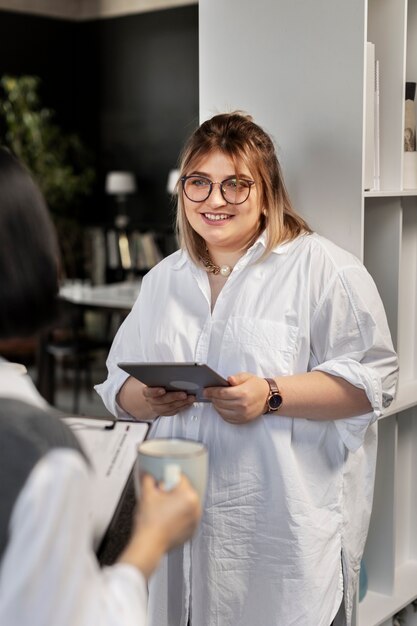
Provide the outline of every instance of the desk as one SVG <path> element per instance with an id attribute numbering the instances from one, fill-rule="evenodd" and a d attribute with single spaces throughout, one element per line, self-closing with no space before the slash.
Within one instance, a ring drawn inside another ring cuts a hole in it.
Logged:
<path id="1" fill-rule="evenodd" d="M 52 329 L 42 334 L 39 340 L 37 358 L 37 387 L 41 394 L 50 404 L 54 404 L 55 380 L 55 359 L 69 358 L 73 362 L 74 376 L 74 403 L 73 408 L 74 414 L 78 413 L 78 401 L 81 381 L 80 372 L 82 368 L 89 376 L 88 360 L 94 351 L 101 349 L 108 350 L 115 332 L 114 315 L 121 317 L 117 320 L 117 326 L 130 311 L 140 291 L 140 281 L 116 283 L 96 286 L 92 286 L 73 281 L 63 284 L 59 292 L 59 297 L 62 307 L 62 316 L 61 326 L 65 331 L 63 339 L 56 341 L 56 330 Z M 86 310 L 98 311 L 107 315 L 105 332 L 103 339 L 84 334 L 84 314 Z"/>
<path id="2" fill-rule="evenodd" d="M 94 286 L 81 284 L 77 282 L 72 282 L 64 283 L 60 289 L 59 293 L 59 297 L 63 300 L 73 304 L 90 308 L 100 308 L 104 310 L 122 311 L 130 311 L 140 291 L 140 280 L 132 282 L 123 282 Z"/>

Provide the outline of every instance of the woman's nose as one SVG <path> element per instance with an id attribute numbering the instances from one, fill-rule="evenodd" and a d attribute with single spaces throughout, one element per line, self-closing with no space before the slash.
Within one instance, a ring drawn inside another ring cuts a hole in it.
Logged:
<path id="1" fill-rule="evenodd" d="M 227 204 L 222 195 L 221 190 L 221 183 L 215 181 L 212 185 L 212 190 L 206 202 L 208 204 L 213 207 L 220 206 Z"/>

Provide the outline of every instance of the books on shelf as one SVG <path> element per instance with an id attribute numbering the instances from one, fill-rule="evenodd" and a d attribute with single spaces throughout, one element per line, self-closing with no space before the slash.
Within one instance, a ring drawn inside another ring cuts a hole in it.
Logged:
<path id="1" fill-rule="evenodd" d="M 86 268 L 87 274 L 91 280 L 92 284 L 97 285 L 104 284 L 106 281 L 107 245 L 105 233 L 100 227 L 92 227 L 87 230 L 85 241 L 87 265 Z"/>
<path id="2" fill-rule="evenodd" d="M 116 230 L 108 230 L 106 234 L 107 246 L 107 266 L 112 269 L 117 269 L 121 265 L 120 261 L 118 245 Z"/>
<path id="3" fill-rule="evenodd" d="M 159 233 L 152 231 L 142 232 L 138 230 L 127 231 L 113 228 L 106 229 L 99 227 L 92 227 L 88 229 L 86 241 L 86 253 L 88 260 L 88 274 L 93 284 L 97 285 L 106 283 L 108 269 L 112 272 L 129 271 L 145 272 L 157 264 L 166 256 L 178 249 L 178 242 L 174 233 Z"/>
<path id="4" fill-rule="evenodd" d="M 151 268 L 163 259 L 163 255 L 156 241 L 156 235 L 152 232 L 148 232 L 142 233 L 138 231 L 135 231 L 131 233 L 129 240 L 132 262 L 132 267 L 139 270 L 142 270 Z"/>
<path id="5" fill-rule="evenodd" d="M 123 268 L 124 269 L 143 270 L 150 269 L 160 261 L 164 256 L 157 242 L 157 235 L 153 232 L 147 232 L 133 231 L 130 233 L 109 229 L 106 234 L 107 252 L 107 266 L 111 269 Z"/>

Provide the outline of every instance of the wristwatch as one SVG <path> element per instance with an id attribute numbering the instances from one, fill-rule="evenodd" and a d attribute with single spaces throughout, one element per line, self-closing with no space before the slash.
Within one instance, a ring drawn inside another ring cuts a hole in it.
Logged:
<path id="1" fill-rule="evenodd" d="M 266 413 L 275 412 L 279 409 L 282 404 L 283 400 L 282 396 L 279 390 L 275 381 L 271 378 L 265 378 L 269 386 L 270 391 L 266 401 Z"/>

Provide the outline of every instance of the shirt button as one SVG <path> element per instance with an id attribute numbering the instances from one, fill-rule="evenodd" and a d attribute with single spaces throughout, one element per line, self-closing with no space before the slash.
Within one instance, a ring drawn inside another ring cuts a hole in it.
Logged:
<path id="1" fill-rule="evenodd" d="M 192 421 L 196 421 L 198 420 L 198 416 L 196 415 L 192 415 Z"/>

